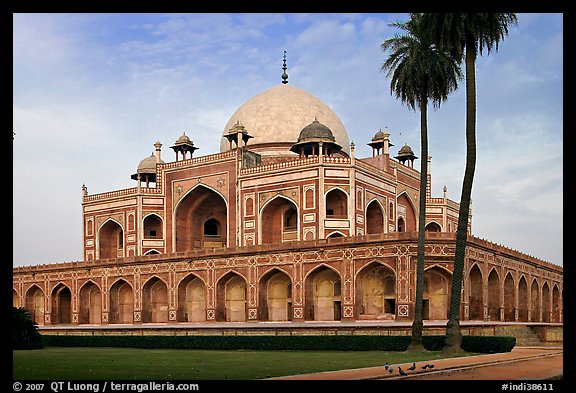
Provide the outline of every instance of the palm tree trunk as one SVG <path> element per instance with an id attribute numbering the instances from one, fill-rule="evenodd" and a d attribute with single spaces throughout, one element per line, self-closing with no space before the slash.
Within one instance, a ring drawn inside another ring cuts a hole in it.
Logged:
<path id="1" fill-rule="evenodd" d="M 475 51 L 467 45 L 465 54 L 466 76 L 466 165 L 462 188 L 458 224 L 456 235 L 456 244 L 449 313 L 449 319 L 447 324 L 446 339 L 442 352 L 447 353 L 462 352 L 461 343 L 462 339 L 459 322 L 460 318 L 462 285 L 465 255 L 468 232 L 468 226 L 472 187 L 476 161 L 476 100 L 475 77 Z"/>
<path id="2" fill-rule="evenodd" d="M 419 219 L 418 242 L 417 260 L 416 283 L 416 292 L 415 315 L 412 327 L 412 334 L 411 341 L 408 347 L 408 351 L 424 351 L 425 349 L 422 343 L 423 325 L 423 315 L 422 311 L 423 301 L 424 277 L 425 238 L 426 194 L 428 171 L 427 172 L 428 152 L 427 121 L 427 100 L 422 100 L 420 105 L 421 113 L 421 160 L 420 181 L 419 204 Z"/>

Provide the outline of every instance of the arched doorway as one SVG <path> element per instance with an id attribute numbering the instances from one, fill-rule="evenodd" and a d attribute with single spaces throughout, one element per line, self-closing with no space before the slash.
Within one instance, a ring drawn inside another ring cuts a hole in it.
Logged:
<path id="1" fill-rule="evenodd" d="M 524 276 L 522 276 L 519 282 L 518 291 L 518 321 L 526 322 L 528 321 L 529 299 L 528 287 L 527 282 Z"/>
<path id="2" fill-rule="evenodd" d="M 178 204 L 175 211 L 175 226 L 176 252 L 200 248 L 226 247 L 227 243 L 227 206 L 224 198 L 219 194 L 213 190 L 200 184 L 189 192 Z"/>
<path id="3" fill-rule="evenodd" d="M 422 309 L 423 319 L 428 320 L 443 320 L 448 319 L 448 311 L 450 303 L 451 283 L 451 275 L 445 270 L 436 266 L 425 269 L 424 276 L 423 307 Z"/>
<path id="4" fill-rule="evenodd" d="M 261 217 L 261 244 L 271 244 L 298 240 L 299 226 L 298 213 L 297 206 L 291 201 L 281 196 L 277 196 L 268 202 L 262 210 Z"/>
<path id="5" fill-rule="evenodd" d="M 181 281 L 178 287 L 178 307 L 177 320 L 180 322 L 201 322 L 206 321 L 206 289 L 203 281 L 197 276 L 193 274 L 190 274 Z"/>
<path id="6" fill-rule="evenodd" d="M 51 317 L 52 324 L 67 324 L 71 323 L 71 315 L 72 311 L 71 304 L 71 292 L 69 288 L 61 282 L 53 289 L 52 294 L 52 319 Z"/>
<path id="7" fill-rule="evenodd" d="M 31 319 L 39 325 L 44 325 L 44 320 L 45 304 L 44 293 L 37 285 L 33 285 L 26 291 L 25 302 L 25 307 L 28 311 L 30 313 Z"/>
<path id="8" fill-rule="evenodd" d="M 259 319 L 265 321 L 288 321 L 292 319 L 292 283 L 290 277 L 284 272 L 277 269 L 273 269 L 262 276 L 259 285 Z"/>
<path id="9" fill-rule="evenodd" d="M 441 228 L 440 225 L 435 222 L 431 222 L 426 225 L 425 230 L 427 232 L 441 232 Z"/>
<path id="10" fill-rule="evenodd" d="M 356 291 L 356 302 L 357 318 L 363 320 L 385 320 L 383 319 L 391 320 L 395 319 L 396 303 L 396 292 L 395 288 L 396 284 L 395 274 L 392 268 L 377 262 L 372 262 L 360 270 L 356 277 L 355 287 Z"/>
<path id="11" fill-rule="evenodd" d="M 246 280 L 238 274 L 233 272 L 229 272 L 217 282 L 217 295 L 216 318 L 217 321 L 235 322 L 244 322 L 247 318 L 247 291 Z"/>
<path id="12" fill-rule="evenodd" d="M 504 282 L 504 321 L 508 322 L 515 321 L 515 295 L 514 291 L 515 287 L 514 285 L 514 281 L 510 272 L 506 274 Z"/>
<path id="13" fill-rule="evenodd" d="M 375 234 L 381 234 L 385 232 L 385 216 L 383 208 L 377 200 L 373 200 L 367 205 L 365 220 L 366 224 L 366 234 L 370 235 Z"/>
<path id="14" fill-rule="evenodd" d="M 335 188 L 326 193 L 326 218 L 335 218 L 346 219 L 348 216 L 347 208 L 348 206 L 348 202 L 347 194 L 339 189 Z"/>
<path id="15" fill-rule="evenodd" d="M 308 275 L 305 281 L 305 320 L 311 320 L 322 321 L 341 320 L 341 282 L 340 275 L 334 270 L 325 266 L 320 266 Z"/>
<path id="16" fill-rule="evenodd" d="M 397 232 L 404 232 L 406 231 L 406 227 L 404 219 L 401 217 L 399 217 L 397 223 Z"/>
<path id="17" fill-rule="evenodd" d="M 133 323 L 134 317 L 134 299 L 133 290 L 129 283 L 124 280 L 120 279 L 113 284 L 110 288 L 110 300 L 109 323 L 112 324 L 129 324 Z"/>
<path id="18" fill-rule="evenodd" d="M 157 277 L 151 277 L 144 285 L 142 291 L 142 323 L 163 323 L 168 322 L 168 292 L 166 283 Z"/>
<path id="19" fill-rule="evenodd" d="M 557 285 L 555 283 L 552 290 L 552 322 L 559 322 L 561 321 L 560 316 L 560 293 Z"/>
<path id="20" fill-rule="evenodd" d="M 500 321 L 500 283 L 498 275 L 495 269 L 492 269 L 488 277 L 488 317 L 490 321 Z"/>
<path id="21" fill-rule="evenodd" d="M 401 231 L 399 227 L 397 232 L 407 232 L 416 231 L 416 216 L 414 208 L 412 203 L 404 191 L 397 199 L 398 223 L 400 227 L 400 220 L 402 217 L 403 227 Z"/>
<path id="22" fill-rule="evenodd" d="M 545 282 L 542 287 L 542 322 L 550 322 L 551 307 L 550 306 L 550 292 L 549 287 L 547 282 Z"/>
<path id="23" fill-rule="evenodd" d="M 530 321 L 535 322 L 540 322 L 541 317 L 540 312 L 540 293 L 539 286 L 536 280 L 537 279 L 533 279 L 530 291 L 530 295 L 531 313 Z"/>
<path id="24" fill-rule="evenodd" d="M 479 265 L 474 265 L 471 270 L 469 276 L 469 320 L 483 320 L 483 295 L 482 274 L 478 266 Z"/>
<path id="25" fill-rule="evenodd" d="M 79 305 L 78 324 L 100 324 L 102 321 L 102 297 L 100 289 L 94 282 L 89 281 L 83 285 L 79 292 L 80 295 L 79 300 Z"/>
<path id="26" fill-rule="evenodd" d="M 163 230 L 162 219 L 158 215 L 154 214 L 150 214 L 144 218 L 144 239 L 163 239 Z"/>
<path id="27" fill-rule="evenodd" d="M 122 257 L 124 250 L 124 237 L 122 227 L 115 220 L 109 220 L 101 226 L 98 232 L 99 252 L 99 258 L 102 259 Z"/>

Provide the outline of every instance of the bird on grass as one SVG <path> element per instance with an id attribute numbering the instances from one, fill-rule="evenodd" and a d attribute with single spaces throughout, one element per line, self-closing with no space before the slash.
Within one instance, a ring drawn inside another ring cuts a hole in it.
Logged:
<path id="1" fill-rule="evenodd" d="M 401 367 L 398 367 L 399 374 L 402 376 L 406 376 L 407 375 Z"/>
<path id="2" fill-rule="evenodd" d="M 394 369 L 393 367 L 389 367 L 388 371 L 390 372 L 388 373 L 392 373 Z"/>
<path id="3" fill-rule="evenodd" d="M 435 367 L 434 364 L 428 364 L 428 368 L 431 369 Z"/>
<path id="4" fill-rule="evenodd" d="M 389 367 L 389 366 L 388 362 L 387 361 L 384 365 L 384 367 L 387 371 Z"/>
<path id="5" fill-rule="evenodd" d="M 427 364 L 426 364 L 420 368 L 424 369 L 422 370 L 426 370 L 427 369 L 429 365 Z"/>
<path id="6" fill-rule="evenodd" d="M 411 371 L 415 370 L 416 366 L 415 362 L 412 363 L 414 364 L 407 369 Z"/>

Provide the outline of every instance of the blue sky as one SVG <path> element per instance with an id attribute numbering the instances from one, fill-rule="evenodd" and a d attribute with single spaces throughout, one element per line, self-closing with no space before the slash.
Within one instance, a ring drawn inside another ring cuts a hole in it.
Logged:
<path id="1" fill-rule="evenodd" d="M 161 140 L 163 160 L 175 160 L 170 147 L 184 131 L 200 149 L 194 155 L 218 153 L 223 128 L 234 111 L 250 98 L 281 82 L 283 50 L 287 51 L 289 83 L 307 91 L 324 101 L 338 114 L 356 147 L 356 157 L 370 157 L 371 149 L 366 145 L 378 129 L 389 129 L 394 152 L 407 142 L 419 156 L 419 113 L 410 110 L 390 94 L 390 81 L 380 69 L 387 56 L 379 47 L 382 42 L 400 31 L 389 23 L 408 20 L 408 14 L 146 14 L 29 13 L 13 15 L 13 128 L 16 133 L 13 145 L 13 266 L 82 260 L 81 184 L 92 194 L 135 186 L 130 178 L 141 160 L 153 153 L 155 140 Z M 477 159 L 472 208 L 474 235 L 563 266 L 563 15 L 550 13 L 518 14 L 519 22 L 500 45 L 498 51 L 477 59 Z M 430 108 L 428 120 L 433 196 L 441 196 L 445 184 L 448 198 L 459 202 L 465 162 L 465 81 L 438 110 Z"/>

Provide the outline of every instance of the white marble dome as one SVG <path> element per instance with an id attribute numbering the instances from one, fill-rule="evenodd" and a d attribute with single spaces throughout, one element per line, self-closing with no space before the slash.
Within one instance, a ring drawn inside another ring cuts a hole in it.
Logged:
<path id="1" fill-rule="evenodd" d="M 303 90 L 288 84 L 281 84 L 263 92 L 250 99 L 236 110 L 227 123 L 223 131 L 223 135 L 227 135 L 229 131 L 238 122 L 244 126 L 246 130 L 253 138 L 249 140 L 248 147 L 256 148 L 261 145 L 257 150 L 262 154 L 273 154 L 283 145 L 282 150 L 289 151 L 291 145 L 296 143 L 302 130 L 316 119 L 331 130 L 335 138 L 335 142 L 340 145 L 345 153 L 349 155 L 350 147 L 349 139 L 346 129 L 334 111 L 318 98 Z M 230 146 L 229 141 L 222 136 L 221 147 L 222 152 L 229 150 Z"/>

